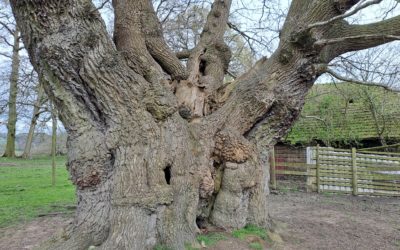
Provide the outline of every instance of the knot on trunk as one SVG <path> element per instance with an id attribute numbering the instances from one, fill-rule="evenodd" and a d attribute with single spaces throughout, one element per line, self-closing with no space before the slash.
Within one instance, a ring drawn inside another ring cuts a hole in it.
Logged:
<path id="1" fill-rule="evenodd" d="M 249 158 L 252 152 L 252 147 L 249 141 L 241 135 L 232 131 L 222 131 L 217 134 L 215 141 L 215 149 L 214 153 L 222 159 L 229 162 L 243 163 Z"/>
<path id="2" fill-rule="evenodd" d="M 244 189 L 253 187 L 259 182 L 258 178 L 261 176 L 256 167 L 257 162 L 250 160 L 244 163 L 237 163 L 227 162 L 225 165 L 225 170 L 224 177 L 227 181 L 227 183 L 224 183 L 224 188 L 232 191 L 236 191 Z"/>
<path id="3" fill-rule="evenodd" d="M 348 10 L 353 6 L 359 2 L 359 0 L 334 0 L 334 6 L 338 13 L 338 14 L 342 14 L 346 12 Z"/>
<path id="4" fill-rule="evenodd" d="M 99 185 L 104 183 L 109 177 L 110 171 L 113 167 L 115 159 L 114 152 L 106 148 L 105 138 L 103 133 L 95 130 L 85 130 L 78 134 L 70 133 L 68 138 L 69 156 L 67 167 L 68 171 L 70 172 L 71 180 L 79 189 L 94 188 Z"/>
<path id="5" fill-rule="evenodd" d="M 201 181 L 200 186 L 200 196 L 201 198 L 205 198 L 209 197 L 213 194 L 214 190 L 214 180 L 212 177 L 211 171 L 207 168 L 207 170 L 204 174 Z"/>
<path id="6" fill-rule="evenodd" d="M 89 187 L 93 187 L 97 185 L 101 182 L 101 172 L 103 171 L 92 170 L 77 179 L 76 178 L 75 184 L 81 189 L 87 188 Z"/>
<path id="7" fill-rule="evenodd" d="M 177 108 L 177 103 L 173 100 L 175 100 L 171 92 L 167 91 L 166 87 L 160 86 L 153 86 L 147 91 L 147 95 L 144 101 L 146 109 L 156 120 L 160 120 L 162 121 L 166 119 L 174 113 L 176 112 Z"/>
<path id="8" fill-rule="evenodd" d="M 222 66 L 222 70 L 226 73 L 228 69 L 232 54 L 230 47 L 223 41 L 216 41 L 215 43 L 210 46 L 208 46 L 206 51 L 201 57 L 202 62 L 206 65 L 203 65 L 204 69 L 212 71 L 216 69 L 216 68 L 207 69 L 205 68 L 209 65 L 214 65 Z"/>
<path id="9" fill-rule="evenodd" d="M 298 30 L 297 30 L 290 35 L 290 42 L 298 47 L 302 49 L 312 49 L 314 44 L 316 40 L 313 36 L 313 35 L 310 29 L 306 28 L 302 28 Z"/>
<path id="10" fill-rule="evenodd" d="M 280 52 L 278 58 L 279 62 L 283 64 L 283 65 L 288 64 L 293 57 L 293 52 L 289 49 L 287 49 L 283 48 Z"/>

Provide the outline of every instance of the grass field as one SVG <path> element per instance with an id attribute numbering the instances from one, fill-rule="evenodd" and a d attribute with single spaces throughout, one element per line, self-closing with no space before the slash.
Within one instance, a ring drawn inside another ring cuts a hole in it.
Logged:
<path id="1" fill-rule="evenodd" d="M 28 160 L 22 159 L 18 159 L 0 158 L 0 227 L 3 227 L 30 220 L 41 214 L 60 212 L 67 212 L 67 205 L 73 205 L 75 201 L 74 188 L 68 178 L 68 173 L 65 167 L 66 158 L 62 156 L 57 157 L 56 161 L 57 165 L 56 174 L 56 184 L 53 188 L 51 184 L 51 158 L 47 156 L 45 157 L 37 157 Z"/>

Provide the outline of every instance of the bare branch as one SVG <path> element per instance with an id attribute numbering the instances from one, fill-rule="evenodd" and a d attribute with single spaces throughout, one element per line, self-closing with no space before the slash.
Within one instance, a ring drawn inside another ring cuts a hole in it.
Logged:
<path id="1" fill-rule="evenodd" d="M 229 75 L 234 79 L 236 79 L 238 76 L 232 72 L 228 70 L 227 73 Z"/>
<path id="2" fill-rule="evenodd" d="M 13 35 L 14 34 L 14 30 L 13 30 L 5 23 L 1 21 L 0 20 L 0 25 L 1 25 L 11 34 L 9 35 Z"/>
<path id="3" fill-rule="evenodd" d="M 253 47 L 251 43 L 252 40 L 262 45 L 264 45 L 259 41 L 251 37 L 244 32 L 239 29 L 236 25 L 231 22 L 228 22 L 228 27 L 235 31 L 244 38 L 252 52 L 255 53 L 255 49 Z"/>
<path id="4" fill-rule="evenodd" d="M 299 115 L 303 118 L 308 119 L 314 119 L 320 121 L 324 124 L 325 127 L 328 127 L 328 125 L 325 119 L 321 118 L 322 117 L 315 116 L 305 115 L 307 116 Z"/>
<path id="5" fill-rule="evenodd" d="M 361 81 L 356 79 L 350 78 L 343 76 L 332 70 L 328 68 L 324 71 L 329 74 L 335 78 L 339 80 L 347 82 L 354 83 L 367 86 L 374 86 L 383 88 L 390 91 L 396 92 L 400 92 L 400 89 L 396 88 L 393 88 L 387 85 L 381 83 L 369 82 Z"/>
<path id="6" fill-rule="evenodd" d="M 312 24 L 310 24 L 306 27 L 309 29 L 321 26 L 327 25 L 335 21 L 349 17 L 355 14 L 361 10 L 375 4 L 378 4 L 383 1 L 381 0 L 373 0 L 369 1 L 363 1 L 357 6 L 352 10 L 348 12 L 341 15 L 336 16 L 328 20 L 314 23 Z"/>
<path id="7" fill-rule="evenodd" d="M 4 41 L 4 43 L 11 47 L 13 47 L 13 44 L 7 40 L 7 38 L 3 36 L 0 36 L 0 39 Z"/>
<path id="8" fill-rule="evenodd" d="M 8 54 L 1 52 L 0 51 L 0 56 L 3 56 L 10 59 L 12 58 L 12 56 Z"/>
<path id="9" fill-rule="evenodd" d="M 322 53 L 327 58 L 323 60 L 329 61 L 336 57 L 348 52 L 361 50 L 371 48 L 400 39 L 400 29 L 396 28 L 400 26 L 400 15 L 385 20 L 373 23 L 361 25 L 350 25 L 343 22 L 336 25 L 331 29 L 330 34 L 327 38 L 317 42 L 322 44 L 326 43 L 330 45 L 324 47 L 324 52 Z"/>
<path id="10" fill-rule="evenodd" d="M 100 10 L 100 9 L 104 8 L 104 7 L 108 2 L 109 4 L 111 0 L 105 0 L 100 6 L 92 11 L 91 12 L 91 13 L 95 13 L 95 12 Z"/>

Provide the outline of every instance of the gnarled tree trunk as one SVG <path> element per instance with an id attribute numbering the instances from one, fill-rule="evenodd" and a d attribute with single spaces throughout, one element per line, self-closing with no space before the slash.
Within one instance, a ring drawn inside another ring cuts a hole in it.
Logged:
<path id="1" fill-rule="evenodd" d="M 89 0 L 12 0 L 13 11 L 23 34 L 23 39 L 35 68 L 45 80 L 45 90 L 57 107 L 60 118 L 68 132 L 68 169 L 77 188 L 78 205 L 75 219 L 69 231 L 51 249 L 87 249 L 90 245 L 99 246 L 95 249 L 151 249 L 156 244 L 164 244 L 175 249 L 184 249 L 185 244 L 192 242 L 199 229 L 196 222 L 205 221 L 224 228 L 239 228 L 249 224 L 268 226 L 267 198 L 268 160 L 266 146 L 274 144 L 288 129 L 299 114 L 307 92 L 330 60 L 345 52 L 374 46 L 389 41 L 381 37 L 367 40 L 346 39 L 346 46 L 338 46 L 331 41 L 342 34 L 358 32 L 366 34 L 377 29 L 378 24 L 372 28 L 348 25 L 338 20 L 309 28 L 311 24 L 332 19 L 348 9 L 358 1 L 293 1 L 283 30 L 279 47 L 270 58 L 263 58 L 247 73 L 228 86 L 222 83 L 230 58 L 230 50 L 223 41 L 231 0 L 216 0 L 212 7 L 198 45 L 188 53 L 188 62 L 186 68 L 165 44 L 160 25 L 149 0 L 114 0 L 115 18 L 114 42 L 109 39 L 99 13 Z"/>

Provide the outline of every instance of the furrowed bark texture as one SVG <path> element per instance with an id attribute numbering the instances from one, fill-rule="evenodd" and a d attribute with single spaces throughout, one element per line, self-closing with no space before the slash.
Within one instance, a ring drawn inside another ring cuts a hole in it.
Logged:
<path id="1" fill-rule="evenodd" d="M 15 29 L 13 36 L 14 40 L 13 47 L 12 60 L 10 80 L 10 87 L 8 105 L 9 112 L 8 110 L 7 133 L 7 138 L 5 150 L 3 157 L 15 157 L 15 148 L 17 113 L 16 107 L 18 88 L 19 69 L 20 63 L 19 52 L 20 48 L 19 43 L 20 42 L 19 37 L 19 29 Z"/>
<path id="2" fill-rule="evenodd" d="M 199 43 L 189 52 L 187 67 L 183 66 L 164 42 L 159 24 L 149 1 L 113 0 L 116 14 L 114 42 L 108 37 L 99 13 L 89 0 L 12 0 L 12 6 L 32 62 L 43 79 L 45 91 L 58 108 L 60 118 L 68 133 L 68 169 L 77 188 L 78 205 L 75 219 L 60 241 L 49 245 L 47 249 L 86 249 L 93 244 L 98 249 L 151 249 L 158 243 L 177 249 L 185 249 L 185 244 L 190 244 L 201 227 L 211 224 L 227 229 L 238 228 L 251 224 L 267 227 L 269 222 L 266 206 L 268 191 L 268 147 L 283 136 L 298 116 L 304 103 L 304 97 L 322 71 L 319 65 L 329 62 L 325 47 L 314 46 L 317 40 L 328 38 L 337 31 L 337 22 L 308 30 L 310 24 L 328 20 L 354 5 L 358 1 L 341 1 L 344 5 L 338 6 L 338 1 L 294 0 L 282 31 L 279 48 L 269 59 L 263 58 L 248 72 L 229 85 L 222 83 L 230 60 L 230 51 L 223 41 L 231 0 L 214 1 Z M 353 49 L 349 46 L 342 51 Z"/>

